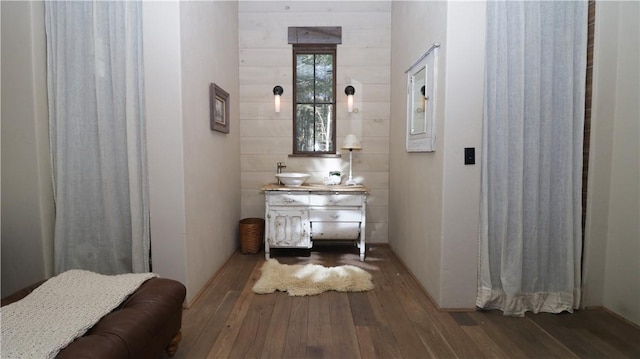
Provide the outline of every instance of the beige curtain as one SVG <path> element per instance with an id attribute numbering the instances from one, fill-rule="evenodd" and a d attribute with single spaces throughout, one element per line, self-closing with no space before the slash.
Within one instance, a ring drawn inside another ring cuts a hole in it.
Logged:
<path id="1" fill-rule="evenodd" d="M 46 1 L 45 6 L 45 22 L 47 38 L 47 59 L 51 146 L 56 212 L 54 247 L 55 269 L 57 273 L 73 268 L 84 269 L 106 274 L 148 271 L 150 250 L 143 94 L 141 3 L 136 1 Z"/>
<path id="2" fill-rule="evenodd" d="M 526 311 L 555 313 L 577 309 L 580 300 L 581 224 L 581 189 L 587 29 L 587 1 L 488 1 L 487 8 L 485 114 L 483 128 L 481 238 L 480 243 L 480 272 L 477 307 L 501 309 L 506 315 L 522 316 Z"/>

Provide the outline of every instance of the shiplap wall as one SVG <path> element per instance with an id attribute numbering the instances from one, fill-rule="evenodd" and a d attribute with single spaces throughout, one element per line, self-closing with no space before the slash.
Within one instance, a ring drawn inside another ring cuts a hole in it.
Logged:
<path id="1" fill-rule="evenodd" d="M 239 130 L 241 138 L 241 167 L 242 217 L 264 217 L 264 194 L 259 191 L 261 185 L 275 182 L 276 162 L 284 162 L 287 166 L 284 171 L 311 173 L 310 183 L 321 183 L 331 170 L 342 170 L 345 183 L 349 172 L 349 151 L 340 150 L 342 158 L 289 158 L 292 151 L 292 48 L 287 42 L 287 30 L 289 26 L 342 26 L 342 44 L 337 46 L 337 148 L 341 146 L 346 135 L 353 132 L 360 139 L 363 149 L 353 153 L 353 176 L 371 190 L 367 210 L 367 242 L 387 242 L 388 236 L 390 96 L 390 51 L 391 1 L 364 2 L 360 1 L 344 2 L 272 2 L 268 1 L 250 2 L 241 1 L 239 5 L 239 29 L 240 125 L 232 130 Z M 344 87 L 349 84 L 355 87 L 354 107 L 359 112 L 347 113 Z M 284 88 L 280 113 L 275 113 L 272 89 L 277 84 Z"/>

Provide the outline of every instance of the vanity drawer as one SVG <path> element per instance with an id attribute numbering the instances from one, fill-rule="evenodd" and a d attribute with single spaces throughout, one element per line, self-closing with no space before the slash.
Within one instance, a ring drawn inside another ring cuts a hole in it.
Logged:
<path id="1" fill-rule="evenodd" d="M 310 208 L 309 213 L 310 222 L 360 222 L 362 219 L 362 212 L 360 208 L 321 209 L 314 208 Z"/>
<path id="2" fill-rule="evenodd" d="M 361 222 L 311 222 L 311 238 L 313 241 L 324 240 L 354 240 L 359 238 Z"/>
<path id="3" fill-rule="evenodd" d="M 363 196 L 355 194 L 310 194 L 310 204 L 314 206 L 361 206 Z"/>
<path id="4" fill-rule="evenodd" d="M 309 193 L 273 193 L 269 195 L 269 200 L 268 198 L 269 205 L 284 206 L 309 205 Z"/>

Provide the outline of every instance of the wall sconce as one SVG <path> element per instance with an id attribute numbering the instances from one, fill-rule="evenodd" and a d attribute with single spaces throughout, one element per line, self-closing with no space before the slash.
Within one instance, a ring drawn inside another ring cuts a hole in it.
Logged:
<path id="1" fill-rule="evenodd" d="M 283 93 L 284 92 L 282 87 L 278 85 L 276 85 L 273 89 L 274 98 L 275 106 L 275 112 L 278 113 L 280 112 L 280 102 L 281 96 Z"/>
<path id="2" fill-rule="evenodd" d="M 346 183 L 348 185 L 355 185 L 359 184 L 352 178 L 352 150 L 361 150 L 362 147 L 357 137 L 353 134 L 348 134 L 345 138 L 344 143 L 341 148 L 349 150 L 349 177 Z"/>
<path id="3" fill-rule="evenodd" d="M 415 112 L 422 113 L 425 111 L 426 102 L 427 98 L 425 96 L 425 85 L 423 85 L 420 90 L 420 91 L 422 95 L 421 107 L 415 110 L 417 111 Z"/>
<path id="4" fill-rule="evenodd" d="M 347 100 L 348 112 L 351 113 L 353 112 L 353 96 L 355 93 L 355 89 L 353 86 L 349 85 L 345 87 L 345 93 L 347 96 Z"/>

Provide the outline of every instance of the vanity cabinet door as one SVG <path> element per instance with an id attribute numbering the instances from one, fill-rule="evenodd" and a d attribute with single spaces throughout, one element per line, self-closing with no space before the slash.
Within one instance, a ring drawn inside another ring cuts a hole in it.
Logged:
<path id="1" fill-rule="evenodd" d="M 309 223 L 309 214 L 307 208 L 277 208 L 271 207 L 268 214 L 269 226 L 268 224 L 269 231 L 267 239 L 270 247 L 305 248 L 311 248 L 310 234 L 308 229 Z"/>

